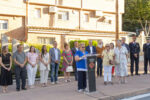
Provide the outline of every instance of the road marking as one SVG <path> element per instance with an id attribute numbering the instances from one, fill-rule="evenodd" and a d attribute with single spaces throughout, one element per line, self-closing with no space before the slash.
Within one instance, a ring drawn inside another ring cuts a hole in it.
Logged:
<path id="1" fill-rule="evenodd" d="M 150 96 L 150 93 L 146 93 L 148 94 L 139 95 L 134 97 L 123 99 L 121 100 L 135 100 L 143 98 Z"/>

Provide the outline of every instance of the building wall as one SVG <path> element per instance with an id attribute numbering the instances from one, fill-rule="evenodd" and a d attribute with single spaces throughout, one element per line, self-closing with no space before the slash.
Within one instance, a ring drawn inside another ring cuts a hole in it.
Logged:
<path id="1" fill-rule="evenodd" d="M 115 22 L 116 24 L 115 15 L 113 14 L 106 14 L 105 12 L 104 16 L 107 17 L 111 17 L 112 21 L 111 19 L 111 23 L 104 22 L 100 22 L 98 21 L 99 17 L 96 17 L 94 14 L 94 17 L 90 17 L 89 20 L 89 22 L 85 22 L 84 20 L 84 16 L 83 15 L 87 13 L 89 14 L 91 13 L 87 11 L 83 11 L 85 12 L 82 12 L 81 20 L 82 22 L 81 23 L 81 27 L 84 29 L 92 30 L 107 31 L 115 31 Z M 122 22 L 121 19 L 120 22 Z"/>
<path id="2" fill-rule="evenodd" d="M 115 12 L 115 6 L 116 0 L 35 0 L 37 1 L 33 0 L 30 0 L 31 3 L 37 3 L 44 4 L 55 5 L 55 4 L 59 5 L 59 1 L 63 1 L 62 5 L 60 6 L 64 6 L 71 7 L 80 8 L 82 7 L 86 9 L 100 10 L 104 11 Z M 120 7 L 119 10 L 121 13 L 124 13 L 124 0 L 118 0 L 119 2 Z"/>
<path id="3" fill-rule="evenodd" d="M 59 32 L 53 33 L 43 33 L 45 32 L 41 33 L 43 32 L 36 33 L 32 32 L 33 33 L 29 33 L 28 36 L 31 38 L 26 42 L 33 43 L 40 43 L 38 39 L 39 37 L 46 38 L 55 38 L 55 42 L 56 40 L 58 44 L 58 47 L 62 49 L 63 47 L 63 43 L 67 42 L 68 43 L 72 40 L 93 40 L 98 41 L 96 40 L 102 39 L 104 43 L 104 45 L 108 43 L 114 43 L 115 45 L 115 34 L 112 34 L 112 35 L 108 33 L 106 34 L 108 35 L 99 35 L 95 36 L 97 35 L 92 35 L 92 32 L 89 36 L 87 35 L 80 34 L 70 33 L 70 35 L 61 35 Z M 126 37 L 127 39 L 127 35 L 120 35 L 120 40 L 122 37 Z M 126 42 L 129 43 L 129 42 L 128 38 Z M 62 38 L 62 36 L 65 38 L 62 40 L 61 36 Z"/>
<path id="4" fill-rule="evenodd" d="M 81 0 L 70 0 L 72 1 L 68 0 L 63 0 L 62 6 L 66 6 L 71 7 L 81 8 Z M 56 0 L 58 1 L 60 0 Z"/>
<path id="5" fill-rule="evenodd" d="M 55 4 L 55 0 L 29 0 L 29 2 L 34 3 L 47 4 L 55 5 L 53 4 Z"/>
<path id="6" fill-rule="evenodd" d="M 116 29 L 116 19 L 115 14 L 111 13 L 106 13 L 109 12 L 115 12 L 116 8 L 115 4 L 116 4 L 115 0 L 93 0 L 86 0 L 88 1 L 83 0 L 83 8 L 90 9 L 95 9 L 95 11 L 90 10 L 88 11 L 82 10 L 80 15 L 79 14 L 80 10 L 76 9 L 64 8 L 58 7 L 57 11 L 54 15 L 54 20 L 52 20 L 51 15 L 53 14 L 49 13 L 49 6 L 42 5 L 29 5 L 29 25 L 32 26 L 46 27 L 50 27 L 74 29 L 79 29 L 79 26 L 81 29 L 90 30 L 107 31 L 115 31 Z M 79 7 L 80 9 L 81 4 L 81 0 L 69 1 L 71 0 L 63 0 L 62 6 Z M 95 13 L 96 10 L 102 10 L 105 17 L 106 17 L 111 19 L 111 23 L 105 22 L 107 21 L 100 22 L 98 21 L 100 17 L 96 16 Z M 122 5 L 120 6 L 119 7 L 120 11 L 119 16 L 119 30 L 122 31 L 122 13 L 124 13 L 124 7 L 122 7 L 124 2 L 124 0 L 121 1 L 123 2 L 119 1 L 119 5 Z M 69 20 L 62 20 L 58 19 L 58 15 L 60 11 L 68 12 L 69 14 Z M 35 18 L 35 13 L 34 13 L 36 8 L 40 8 L 41 10 L 41 18 Z M 84 16 L 85 14 L 89 14 L 89 22 L 85 22 L 84 19 L 85 19 Z M 41 3 L 43 2 L 41 0 L 36 1 Z M 92 8 L 92 6 L 94 7 L 98 7 L 96 8 Z M 45 3 L 47 2 L 45 1 L 47 0 L 43 1 Z M 102 7 L 103 9 L 99 8 Z M 29 1 L 32 2 L 32 1 L 33 0 Z M 53 25 L 50 24 L 54 23 L 53 24 Z M 54 2 L 53 0 L 52 2 Z M 107 12 L 105 12 L 106 10 Z M 80 16 L 80 20 L 79 19 Z M 100 5 L 97 5 L 98 4 Z"/>
<path id="7" fill-rule="evenodd" d="M 48 27 L 49 27 L 50 16 L 48 12 L 48 6 L 44 6 L 34 5 L 29 5 L 29 9 L 28 12 L 29 10 L 28 19 L 28 25 L 31 26 Z M 41 18 L 37 18 L 35 12 L 36 9 L 40 9 L 41 11 Z"/>
<path id="8" fill-rule="evenodd" d="M 4 33 L 12 37 L 20 39 L 18 38 L 22 38 L 23 40 L 25 33 L 25 18 L 23 17 L 18 17 L 4 16 L 0 16 L 0 20 L 7 20 L 8 22 L 8 29 L 6 30 L 0 30 L 0 34 L 4 34 Z"/>
<path id="9" fill-rule="evenodd" d="M 29 32 L 28 37 L 30 37 L 30 40 L 29 38 L 27 42 L 32 43 L 39 43 L 38 38 L 38 37 L 47 38 L 55 38 L 56 42 L 57 41 L 59 49 L 61 45 L 61 35 L 50 34 L 46 34 L 40 33 L 41 34 L 34 33 L 30 33 Z"/>
<path id="10" fill-rule="evenodd" d="M 116 0 L 83 0 L 83 8 L 89 9 L 93 9 L 98 10 L 109 12 L 115 12 L 116 7 L 115 3 L 116 5 Z M 119 1 L 119 4 L 120 8 L 119 6 L 120 11 L 119 9 L 120 13 L 124 13 L 124 0 L 117 0 Z"/>
<path id="11" fill-rule="evenodd" d="M 55 15 L 55 23 L 54 27 L 63 28 L 67 28 L 70 29 L 68 28 L 75 29 L 79 29 L 79 11 L 77 10 L 67 9 L 63 9 L 59 8 L 57 13 Z M 58 15 L 60 11 L 69 12 L 69 20 L 64 20 L 58 19 Z"/>
<path id="12" fill-rule="evenodd" d="M 63 0 L 62 5 L 57 3 L 60 0 L 29 0 L 28 12 L 28 16 L 26 16 L 26 2 L 23 1 L 25 0 L 0 0 L 0 19 L 4 19 L 8 20 L 8 30 L 0 30 L 0 33 L 6 33 L 12 36 L 17 36 L 17 38 L 21 37 L 21 38 L 25 37 L 25 18 L 28 17 L 28 26 L 49 27 L 59 28 L 74 29 L 91 30 L 106 31 L 110 31 L 109 35 L 111 32 L 115 32 L 116 19 L 115 16 L 116 4 L 115 0 Z M 55 39 L 59 42 L 61 42 L 62 38 L 62 36 L 61 35 L 51 34 L 42 34 L 42 32 L 40 33 L 29 33 L 28 36 L 28 42 L 37 43 L 38 41 L 38 37 L 55 37 Z M 124 12 L 124 0 L 119 0 L 119 30 L 122 31 L 122 15 Z M 111 23 L 104 22 L 100 22 L 98 21 L 100 17 L 96 16 L 95 15 L 95 11 L 102 11 L 105 17 L 110 17 L 111 21 Z M 60 11 L 68 12 L 69 14 L 69 20 L 62 20 L 58 19 L 58 15 Z M 54 5 L 58 7 L 58 11 L 55 13 L 50 13 L 49 11 L 49 7 L 51 6 Z M 35 17 L 35 12 L 36 8 L 41 10 L 41 15 L 40 19 Z M 103 38 L 101 37 L 82 36 L 79 38 L 85 39 L 98 39 Z M 78 36 L 71 36 L 67 35 L 69 36 L 65 36 L 66 41 L 69 41 L 71 37 L 72 38 L 78 38 L 80 37 Z M 89 14 L 89 21 L 85 23 L 85 14 Z M 111 41 L 116 36 L 110 37 L 104 37 L 106 40 L 110 40 Z M 56 31 L 54 32 L 58 33 L 60 32 Z M 80 9 L 82 6 L 82 10 Z"/>
<path id="13" fill-rule="evenodd" d="M 107 31 L 115 31 L 116 28 L 115 27 L 116 19 L 115 14 L 110 14 L 104 13 L 105 18 L 106 17 L 109 17 L 111 19 L 111 23 L 105 22 L 99 22 L 98 20 L 100 17 L 95 16 L 94 12 L 96 11 L 81 11 L 80 22 L 79 21 L 79 10 L 66 9 L 62 8 L 58 8 L 58 9 L 57 13 L 54 14 L 54 18 L 55 17 L 53 21 L 54 23 L 52 27 L 61 28 L 75 29 L 79 29 L 79 25 L 81 29 L 90 30 Z M 44 27 L 48 27 L 52 26 L 50 24 L 52 21 L 50 15 L 51 17 L 51 15 L 48 10 L 48 6 L 42 6 L 34 5 L 30 5 L 29 8 L 29 13 L 28 22 L 29 26 L 35 26 Z M 70 13 L 69 14 L 69 20 L 64 20 L 58 19 L 58 15 L 61 11 Z M 35 9 L 41 9 L 41 18 L 36 18 L 35 15 Z M 120 14 L 119 17 L 119 30 L 122 31 L 122 14 Z M 85 22 L 84 20 L 85 20 L 84 16 L 85 14 L 89 14 L 89 22 Z M 93 13 L 94 15 L 92 15 Z"/>
<path id="14" fill-rule="evenodd" d="M 22 1 L 24 0 L 0 0 L 0 14 L 14 15 L 25 16 L 26 14 L 26 4 Z"/>

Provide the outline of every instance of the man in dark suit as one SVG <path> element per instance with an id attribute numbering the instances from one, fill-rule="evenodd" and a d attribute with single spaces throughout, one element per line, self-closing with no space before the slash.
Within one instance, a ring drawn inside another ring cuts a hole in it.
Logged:
<path id="1" fill-rule="evenodd" d="M 96 54 L 96 48 L 97 47 L 93 46 L 93 43 L 91 39 L 89 42 L 89 46 L 86 47 L 86 51 L 90 54 Z"/>
<path id="2" fill-rule="evenodd" d="M 74 47 L 70 50 L 72 50 L 73 58 L 73 64 L 75 75 L 75 79 L 77 82 L 78 78 L 77 71 L 75 58 L 76 51 L 80 50 L 79 49 L 78 42 L 76 40 L 74 43 Z"/>
<path id="3" fill-rule="evenodd" d="M 133 77 L 134 67 L 134 62 L 135 64 L 136 73 L 134 74 L 139 75 L 138 71 L 139 69 L 139 59 L 140 47 L 139 43 L 136 42 L 136 36 L 135 34 L 132 38 L 133 40 L 134 41 L 129 44 L 130 52 L 131 66 L 130 72 L 131 70 L 131 74 Z"/>
<path id="4" fill-rule="evenodd" d="M 147 44 L 146 42 L 143 46 L 144 58 L 144 74 L 147 74 L 147 71 L 148 61 L 150 65 L 150 37 L 147 37 Z"/>

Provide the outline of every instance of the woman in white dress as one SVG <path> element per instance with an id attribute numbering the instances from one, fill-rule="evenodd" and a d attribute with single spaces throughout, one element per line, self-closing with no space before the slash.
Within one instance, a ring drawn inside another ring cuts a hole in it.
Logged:
<path id="1" fill-rule="evenodd" d="M 40 81 L 43 87 L 46 87 L 47 85 L 48 77 L 50 69 L 50 56 L 48 52 L 47 51 L 46 45 L 43 45 L 41 54 L 40 55 Z"/>
<path id="2" fill-rule="evenodd" d="M 118 76 L 119 82 L 120 83 L 124 84 L 125 82 L 125 78 L 128 74 L 127 68 L 127 64 L 128 60 L 127 62 L 128 56 L 128 52 L 126 48 L 127 47 L 125 47 L 121 45 L 121 41 L 119 39 L 117 42 L 117 46 L 114 51 L 115 53 L 115 67 L 116 65 L 115 71 L 117 78 Z"/>

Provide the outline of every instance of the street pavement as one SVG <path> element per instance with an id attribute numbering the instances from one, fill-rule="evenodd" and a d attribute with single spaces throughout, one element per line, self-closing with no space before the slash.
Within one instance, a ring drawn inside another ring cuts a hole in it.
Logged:
<path id="1" fill-rule="evenodd" d="M 114 85 L 110 85 L 112 84 L 105 86 L 103 83 L 103 78 L 97 78 L 97 92 L 93 93 L 86 94 L 77 92 L 77 82 L 73 81 L 73 79 L 72 77 L 72 82 L 68 83 L 65 83 L 63 79 L 60 79 L 59 81 L 60 83 L 56 85 L 52 85 L 49 83 L 48 87 L 44 87 L 44 88 L 39 85 L 39 82 L 36 82 L 36 87 L 33 89 L 29 89 L 25 91 L 16 92 L 15 89 L 15 85 L 9 87 L 9 92 L 5 94 L 3 94 L 0 90 L 0 100 L 117 100 L 135 95 L 140 95 L 138 94 L 150 92 L 150 75 L 143 75 L 139 76 L 131 76 L 127 78 L 127 81 L 129 81 L 125 84 L 118 84 L 117 80 L 114 78 L 113 77 Z"/>
<path id="2" fill-rule="evenodd" d="M 29 89 L 25 91 L 16 92 L 15 89 L 15 83 L 13 86 L 9 86 L 9 92 L 4 94 L 3 95 L 2 90 L 0 86 L 0 100 L 120 100 L 124 98 L 131 97 L 137 95 L 146 93 L 150 93 L 150 74 L 146 75 L 134 76 L 131 76 L 127 77 L 127 83 L 125 84 L 119 84 L 116 78 L 117 77 L 113 77 L 114 86 L 110 84 L 106 86 L 103 83 L 103 77 L 98 77 L 96 80 L 97 87 L 97 91 L 93 93 L 78 93 L 77 90 L 77 83 L 72 76 L 72 81 L 69 83 L 65 83 L 63 78 L 59 78 L 59 83 L 55 85 L 50 84 L 50 82 L 49 82 L 47 87 L 41 87 L 39 81 L 36 81 L 36 85 L 34 89 Z M 143 73 L 143 70 L 142 63 L 140 63 L 140 73 Z M 150 100 L 148 95 L 144 100 Z"/>

